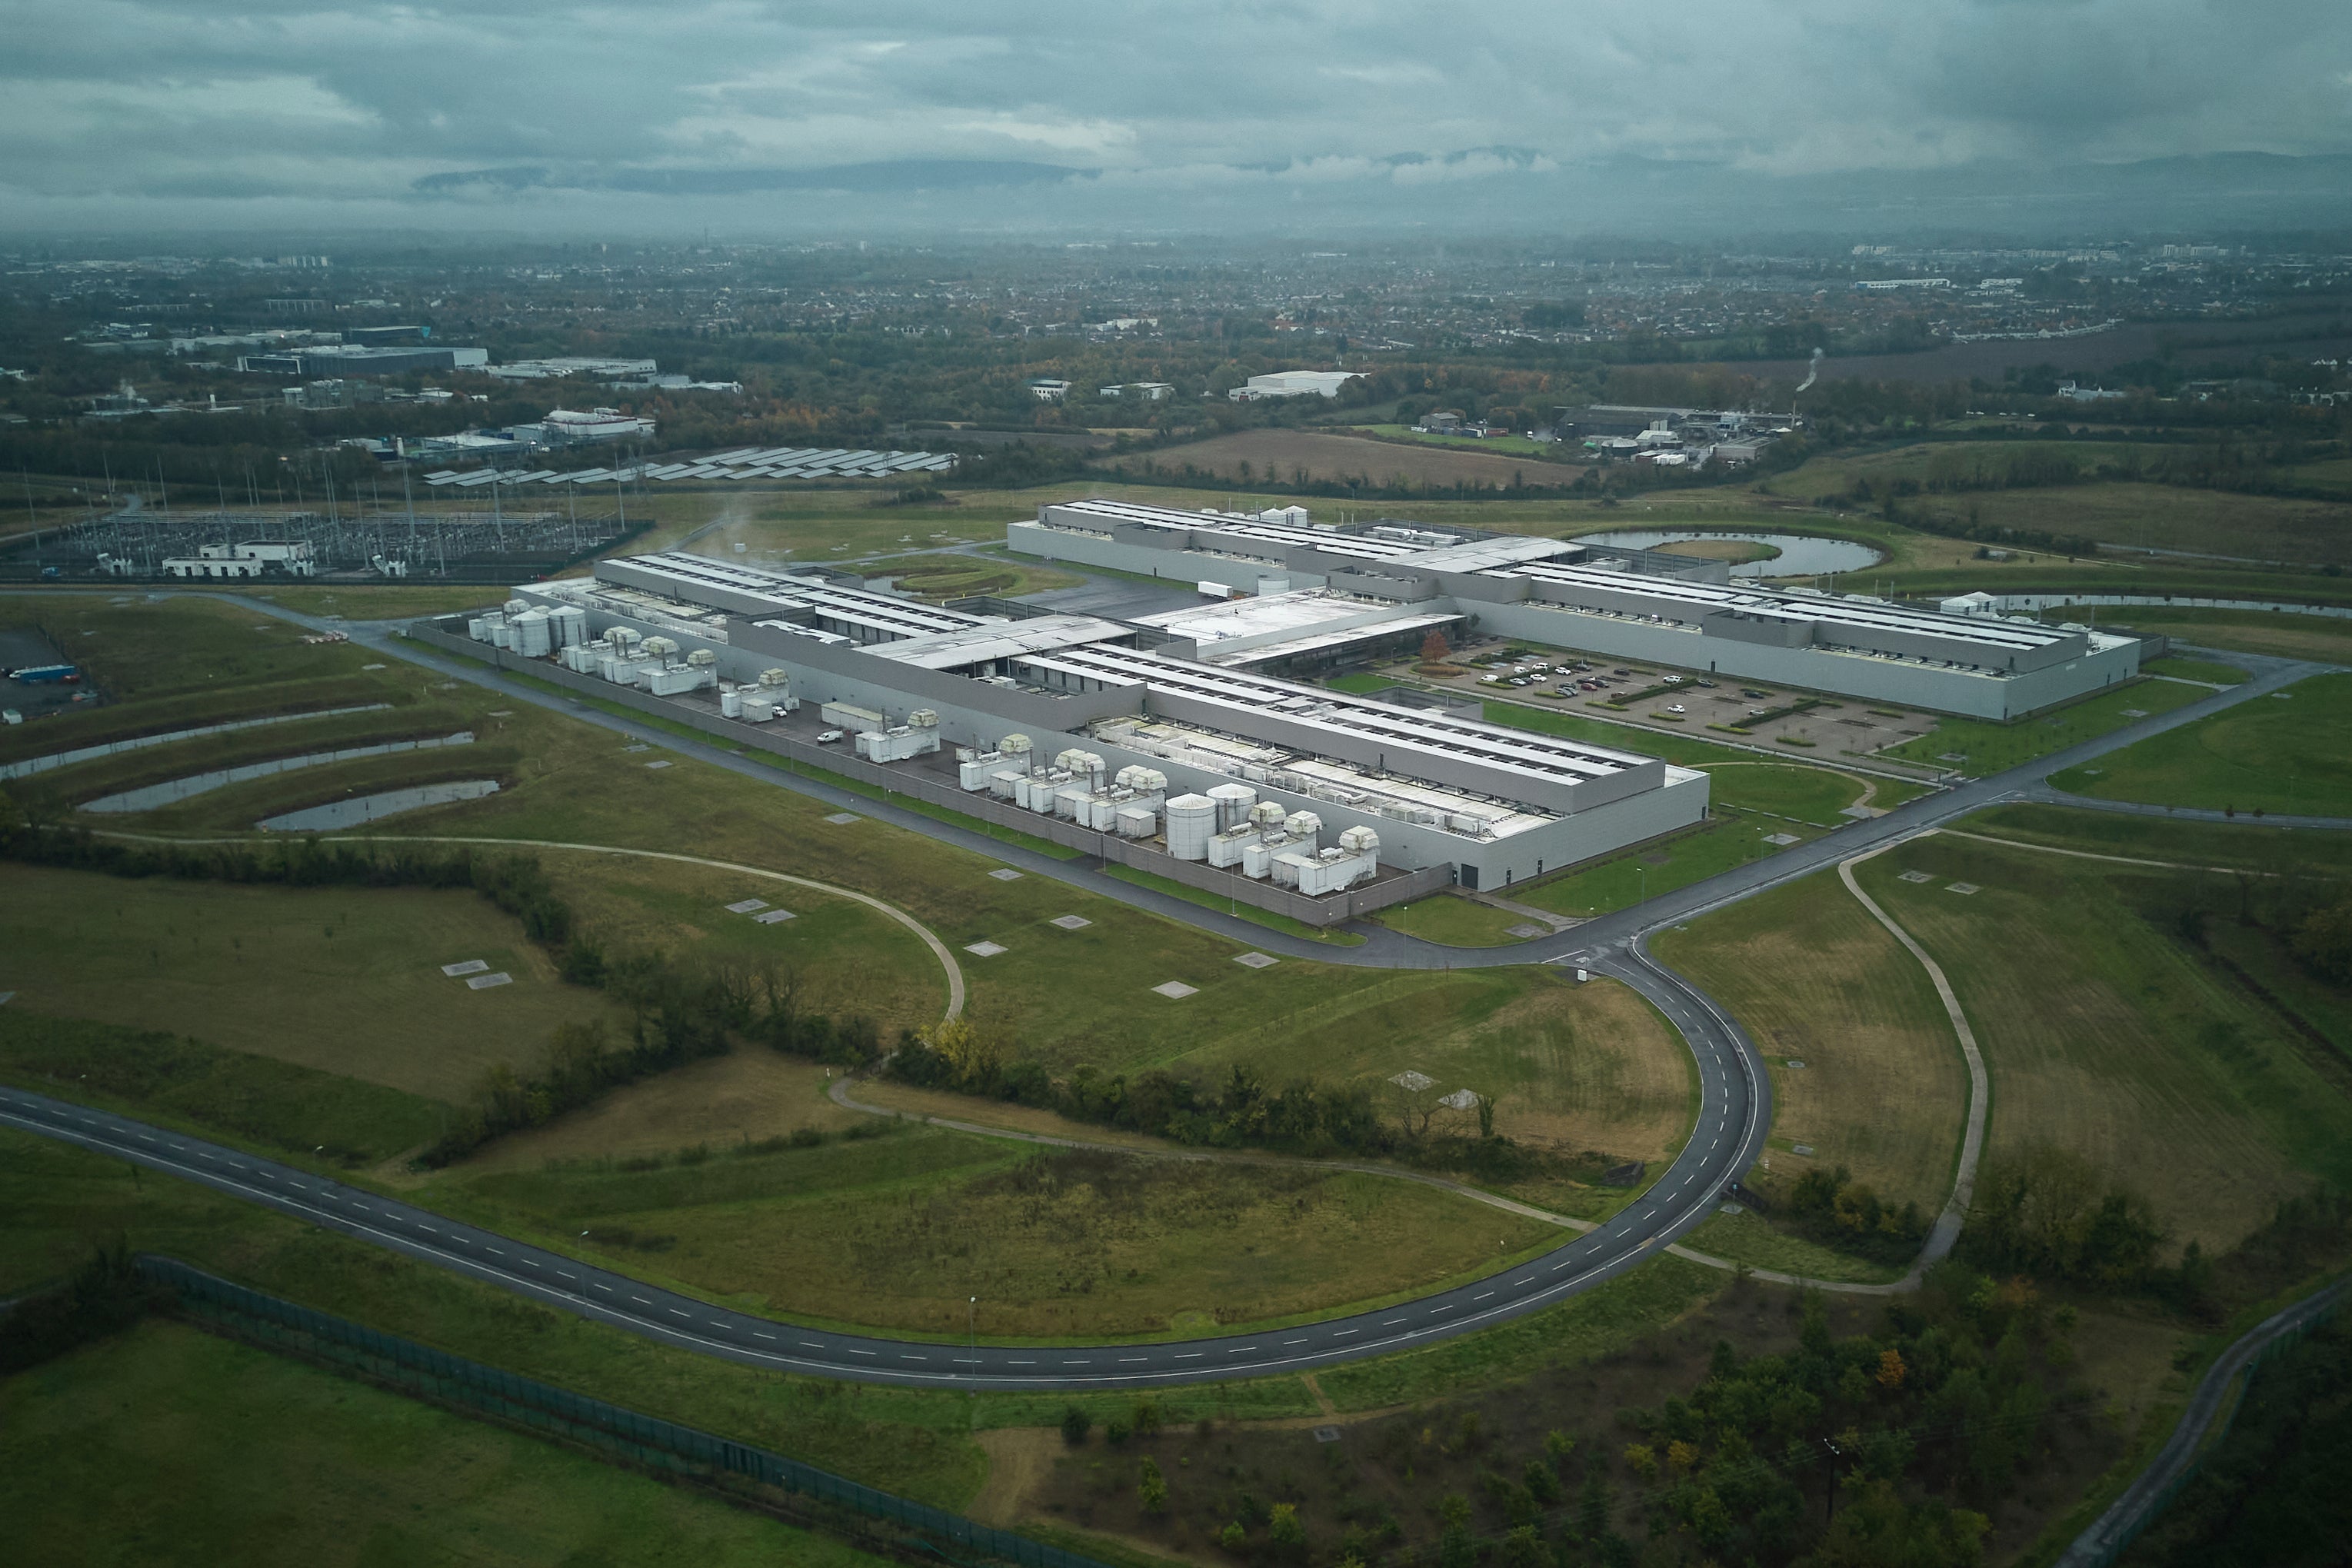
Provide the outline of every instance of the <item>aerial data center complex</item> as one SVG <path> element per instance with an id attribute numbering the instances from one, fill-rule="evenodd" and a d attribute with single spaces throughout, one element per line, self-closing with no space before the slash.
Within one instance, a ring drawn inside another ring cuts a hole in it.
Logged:
<path id="1" fill-rule="evenodd" d="M 1520 537 L 1479 537 L 1392 522 L 1316 528 L 1296 509 L 1276 520 L 1089 501 L 1048 506 L 1008 532 L 1017 551 L 1210 588 L 1195 603 L 1131 617 L 1058 612 L 998 599 L 926 604 L 811 567 L 791 571 L 671 551 L 599 562 L 593 577 L 519 586 L 503 611 L 471 618 L 463 632 L 593 681 L 634 687 L 773 748 L 802 727 L 866 762 L 1168 856 L 1317 897 L 1407 871 L 1490 891 L 1615 852 L 1706 819 L 1708 777 L 1625 748 L 1486 723 L 1462 703 L 1375 700 L 1290 678 L 1411 652 L 1431 632 L 1496 636 L 1983 716 L 2009 717 L 2131 676 L 2138 655 L 2131 640 L 1846 597 L 1730 584 L 1721 562 Z"/>

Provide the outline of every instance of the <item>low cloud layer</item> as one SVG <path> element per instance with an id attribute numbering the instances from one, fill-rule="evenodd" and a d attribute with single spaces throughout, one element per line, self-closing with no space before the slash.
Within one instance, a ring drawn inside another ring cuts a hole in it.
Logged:
<path id="1" fill-rule="evenodd" d="M 2240 152 L 2352 153 L 2352 6 L 2293 0 L 1700 0 L 1664 9 L 1577 2 L 1450 8 L 1376 0 L 1129 6 L 766 4 L 723 0 L 627 7 L 488 0 L 463 7 L 331 5 L 320 0 L 104 0 L 75 5 L 0 3 L 0 213 L 50 223 L 79 212 L 121 224 L 305 214 L 319 221 L 461 223 L 469 205 L 522 222 L 601 202 L 614 213 L 764 192 L 1064 187 L 1065 207 L 1231 199 L 1312 204 L 1631 162 L 1701 164 L 1757 178 L 1951 171 L 1993 162 L 2050 165 Z"/>

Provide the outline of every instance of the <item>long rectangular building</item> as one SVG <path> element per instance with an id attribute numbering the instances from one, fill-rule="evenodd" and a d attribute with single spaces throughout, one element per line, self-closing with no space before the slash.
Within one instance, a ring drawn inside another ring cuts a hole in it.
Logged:
<path id="1" fill-rule="evenodd" d="M 1197 640 L 1160 626 L 1084 615 L 985 616 L 680 551 L 600 561 L 592 579 L 534 582 L 513 591 L 524 605 L 583 622 L 586 636 L 605 640 L 617 628 L 668 638 L 681 659 L 706 649 L 717 677 L 748 684 L 780 667 L 803 703 L 843 705 L 898 726 L 919 712 L 934 716 L 941 741 L 992 756 L 1009 734 L 1026 737 L 1035 756 L 1076 748 L 1104 758 L 1111 770 L 1143 766 L 1167 774 L 1171 793 L 1241 783 L 1288 812 L 1312 811 L 1330 834 L 1359 826 L 1377 833 L 1381 864 L 1412 869 L 1449 864 L 1465 885 L 1496 889 L 1698 822 L 1707 814 L 1707 776 L 1628 751 L 1347 695 L 1202 658 Z M 1320 612 L 1266 613 L 1260 632 L 1277 636 L 1346 609 L 1336 601 Z"/>
<path id="2" fill-rule="evenodd" d="M 1537 643 L 1967 716 L 2006 721 L 2132 679 L 2138 672 L 2136 639 L 1996 616 L 1959 615 L 1866 597 L 1731 581 L 1724 563 L 1549 538 L 1441 531 L 1392 521 L 1330 528 L 1237 515 L 1186 512 L 1097 499 L 1043 506 L 1035 521 L 1010 525 L 1010 548 L 1045 559 L 1255 591 L 1276 578 L 1287 589 L 1324 588 L 1362 601 L 1407 606 L 1420 615 L 1453 615 L 1475 630 Z"/>

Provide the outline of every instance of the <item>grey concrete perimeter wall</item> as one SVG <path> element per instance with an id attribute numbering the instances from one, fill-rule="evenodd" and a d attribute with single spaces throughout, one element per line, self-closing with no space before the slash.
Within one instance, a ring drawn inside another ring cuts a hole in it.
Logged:
<path id="1" fill-rule="evenodd" d="M 418 621 L 405 633 L 419 642 L 694 728 L 721 741 L 783 756 L 810 768 L 940 806 L 982 821 L 1017 831 L 1318 927 L 1330 926 L 1387 906 L 1429 895 L 1454 883 L 1453 866 L 1441 863 L 1408 872 L 1385 870 L 1377 881 L 1318 899 L 1198 862 L 1183 862 L 1150 847 L 945 783 L 794 738 L 789 734 L 719 716 L 698 707 L 565 669 L 547 661 L 509 653 Z"/>

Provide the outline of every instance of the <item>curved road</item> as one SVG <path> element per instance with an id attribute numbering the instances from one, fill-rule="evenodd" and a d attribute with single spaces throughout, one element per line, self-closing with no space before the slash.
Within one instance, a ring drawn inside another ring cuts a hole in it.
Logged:
<path id="1" fill-rule="evenodd" d="M 591 1318 L 700 1352 L 803 1374 L 900 1385 L 1067 1390 L 1171 1384 L 1301 1372 L 1339 1361 L 1411 1349 L 1541 1309 L 1635 1267 L 1701 1222 L 1760 1152 L 1770 1120 L 1769 1087 L 1752 1041 L 1707 996 L 1647 954 L 1647 936 L 1701 914 L 1988 806 L 2027 798 L 2052 773 L 2271 691 L 2327 666 L 2256 658 L 2249 682 L 1990 779 L 1970 782 L 1614 915 L 1507 949 L 1449 950 L 1380 929 L 1360 948 L 1330 948 L 1135 886 L 801 776 L 791 775 L 419 647 L 381 627 L 350 627 L 354 642 L 706 762 L 832 802 L 1253 946 L 1317 961 L 1377 967 L 1480 967 L 1570 960 L 1633 986 L 1681 1030 L 1697 1063 L 1702 1098 L 1697 1124 L 1681 1154 L 1645 1195 L 1600 1228 L 1471 1283 L 1402 1304 L 1286 1328 L 1189 1341 L 1095 1345 L 961 1344 L 813 1330 L 727 1310 L 290 1166 L 37 1093 L 0 1089 L 0 1124 L 57 1137 L 185 1177 Z"/>

